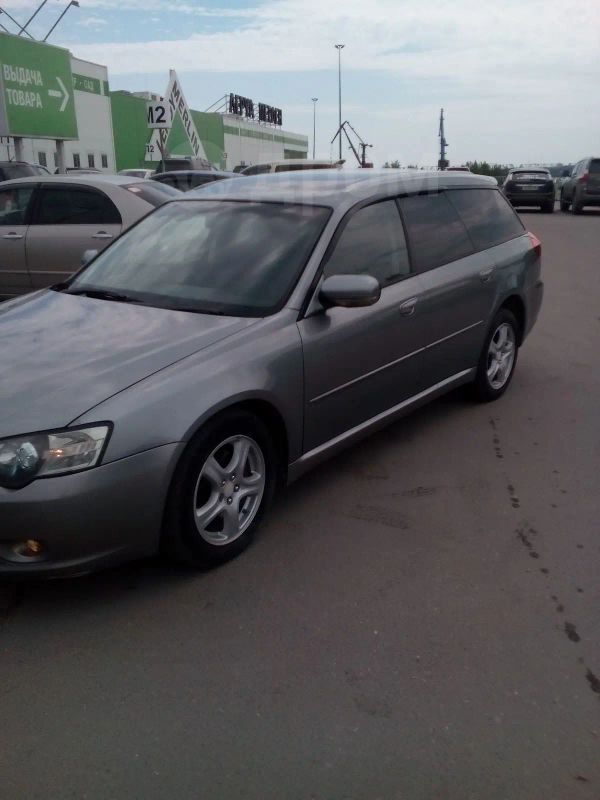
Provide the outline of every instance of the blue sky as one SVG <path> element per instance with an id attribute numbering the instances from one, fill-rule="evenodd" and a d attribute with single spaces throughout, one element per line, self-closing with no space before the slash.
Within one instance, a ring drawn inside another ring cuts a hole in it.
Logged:
<path id="1" fill-rule="evenodd" d="M 454 164 L 477 158 L 508 163 L 571 161 L 597 151 L 600 105 L 596 100 L 600 73 L 600 0 L 368 0 L 232 0 L 226 3 L 207 0 L 80 0 L 82 7 L 70 9 L 51 41 L 69 47 L 75 55 L 109 65 L 111 88 L 164 91 L 170 67 L 177 70 L 190 105 L 202 110 L 229 91 L 283 108 L 285 129 L 312 135 L 312 96 L 317 97 L 317 156 L 328 157 L 332 151 L 330 141 L 337 127 L 337 42 L 343 42 L 343 115 L 373 147 L 372 156 L 376 164 L 395 157 L 404 163 L 434 164 L 437 158 L 437 126 L 440 106 L 445 108 L 450 159 Z M 43 37 L 67 0 L 49 0 L 30 30 Z M 23 22 L 35 6 L 32 0 L 5 0 L 1 5 Z"/>

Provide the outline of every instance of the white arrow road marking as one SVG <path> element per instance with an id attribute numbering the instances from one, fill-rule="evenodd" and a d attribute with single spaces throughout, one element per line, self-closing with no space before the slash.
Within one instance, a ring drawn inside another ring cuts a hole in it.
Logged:
<path id="1" fill-rule="evenodd" d="M 65 109 L 69 101 L 70 96 L 62 80 L 57 76 L 56 79 L 62 91 L 55 90 L 51 89 L 48 90 L 48 95 L 53 97 L 64 98 L 60 108 L 60 112 L 64 112 Z"/>

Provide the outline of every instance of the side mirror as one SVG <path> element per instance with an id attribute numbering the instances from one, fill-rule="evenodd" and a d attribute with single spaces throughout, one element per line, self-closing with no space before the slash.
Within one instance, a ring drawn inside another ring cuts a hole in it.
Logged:
<path id="1" fill-rule="evenodd" d="M 563 178 L 567 178 L 571 176 L 571 171 L 567 169 L 564 169 L 562 172 L 562 176 Z"/>
<path id="2" fill-rule="evenodd" d="M 81 261 L 81 267 L 86 265 L 93 259 L 98 255 L 99 251 L 96 249 L 88 249 L 83 253 Z"/>
<path id="3" fill-rule="evenodd" d="M 369 306 L 375 304 L 381 297 L 381 288 L 377 279 L 369 275 L 341 275 L 329 276 L 324 280 L 319 293 L 319 300 L 325 308 L 338 306 L 348 308 Z"/>

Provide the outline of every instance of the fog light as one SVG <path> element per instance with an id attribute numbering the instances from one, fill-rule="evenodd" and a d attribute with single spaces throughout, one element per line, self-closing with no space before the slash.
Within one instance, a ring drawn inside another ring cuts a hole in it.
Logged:
<path id="1" fill-rule="evenodd" d="M 24 542 L 16 543 L 13 547 L 13 551 L 16 555 L 27 558 L 35 558 L 41 556 L 44 551 L 44 546 L 40 541 L 33 539 L 29 539 Z"/>

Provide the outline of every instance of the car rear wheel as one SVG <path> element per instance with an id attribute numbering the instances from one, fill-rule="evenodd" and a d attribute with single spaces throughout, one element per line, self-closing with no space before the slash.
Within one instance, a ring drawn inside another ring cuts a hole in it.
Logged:
<path id="1" fill-rule="evenodd" d="M 568 212 L 570 207 L 570 202 L 567 200 L 561 195 L 560 204 L 560 210 L 563 212 Z"/>
<path id="2" fill-rule="evenodd" d="M 222 563 L 236 556 L 246 548 L 252 539 L 274 494 L 277 472 L 277 454 L 267 428 L 259 418 L 245 411 L 226 412 L 203 428 L 189 445 L 178 467 L 172 486 L 168 503 L 163 536 L 163 550 L 176 560 L 196 566 L 209 567 Z"/>
<path id="3" fill-rule="evenodd" d="M 554 211 L 554 205 L 555 207 L 554 201 L 548 201 L 541 206 L 541 210 L 545 213 L 553 213 Z"/>
<path id="4" fill-rule="evenodd" d="M 571 206 L 572 214 L 577 215 L 582 214 L 584 206 L 580 199 L 579 199 L 575 193 Z"/>
<path id="5" fill-rule="evenodd" d="M 488 402 L 498 399 L 507 389 L 512 379 L 518 356 L 519 326 L 513 313 L 504 307 L 498 313 L 494 319 L 487 336 L 481 354 L 473 387 L 475 398 L 481 402 Z"/>

